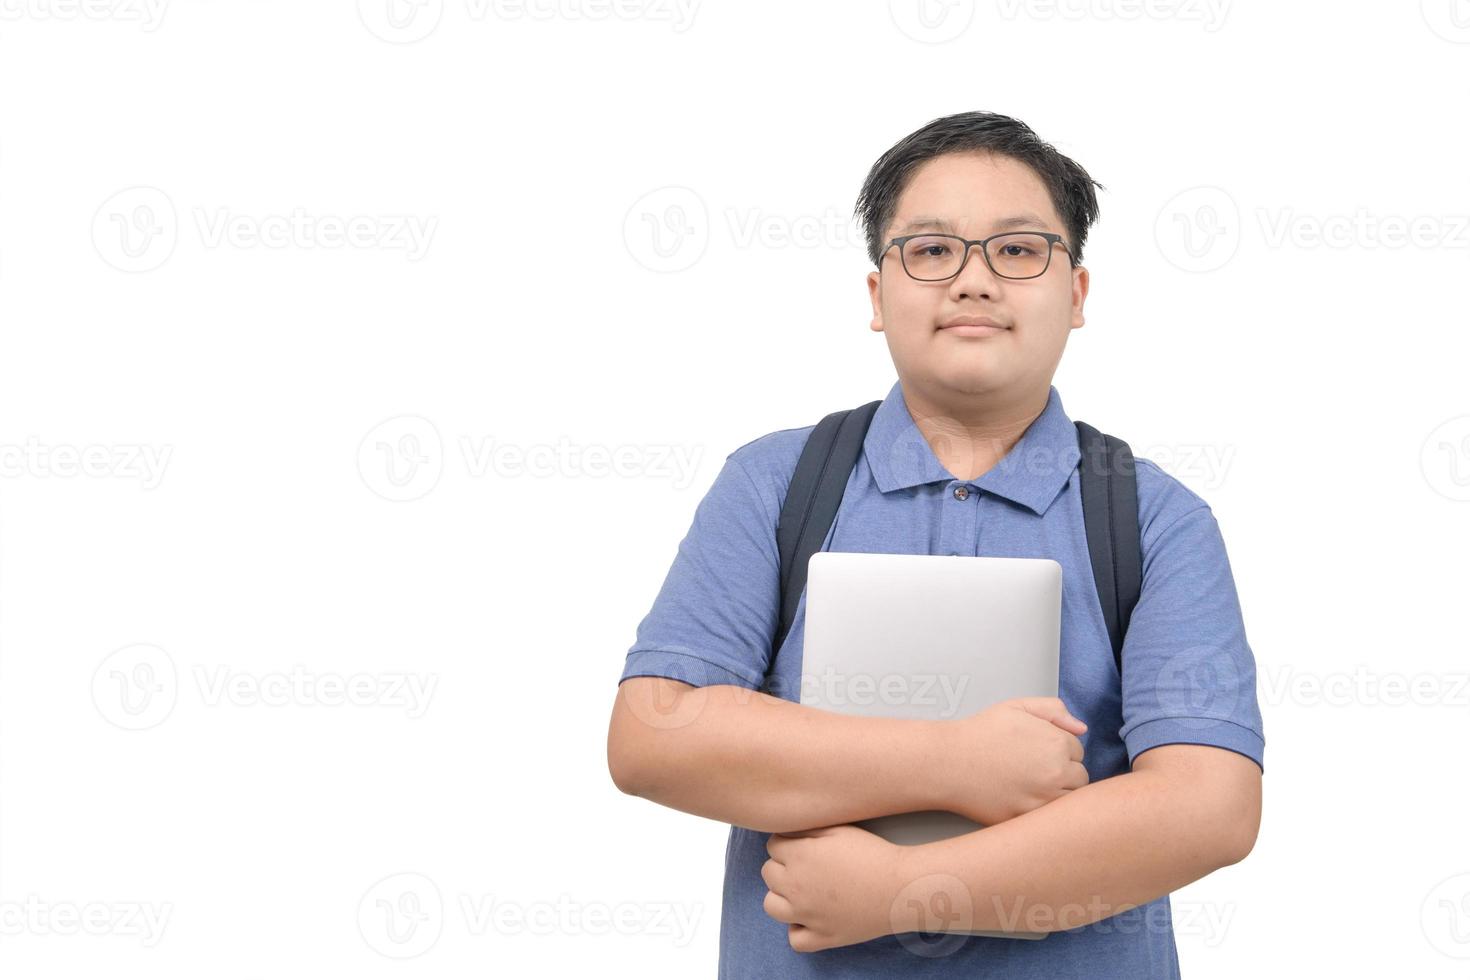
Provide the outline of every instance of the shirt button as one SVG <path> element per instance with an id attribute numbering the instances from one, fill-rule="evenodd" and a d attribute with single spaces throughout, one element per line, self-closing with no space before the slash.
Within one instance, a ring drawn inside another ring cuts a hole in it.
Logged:
<path id="1" fill-rule="evenodd" d="M 968 498 L 969 492 L 968 488 L 964 486 L 955 487 L 954 494 L 954 499 L 962 501 Z"/>

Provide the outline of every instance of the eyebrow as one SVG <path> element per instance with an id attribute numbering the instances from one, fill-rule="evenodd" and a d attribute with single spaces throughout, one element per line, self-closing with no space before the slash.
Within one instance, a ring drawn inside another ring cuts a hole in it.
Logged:
<path id="1" fill-rule="evenodd" d="M 911 220 L 897 231 L 898 236 L 921 230 L 936 230 L 958 235 L 954 225 L 944 218 L 921 216 Z M 996 231 L 1017 228 L 1045 229 L 1047 224 L 1045 220 L 1031 213 L 1024 213 L 1000 219 L 989 226 Z"/>

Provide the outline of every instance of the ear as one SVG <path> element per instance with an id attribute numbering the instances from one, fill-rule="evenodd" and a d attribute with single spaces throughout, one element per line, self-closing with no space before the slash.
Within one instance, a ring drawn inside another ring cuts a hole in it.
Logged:
<path id="1" fill-rule="evenodd" d="M 878 271 L 874 271 L 867 274 L 867 281 L 873 312 L 870 328 L 873 332 L 883 332 L 881 305 L 881 277 Z"/>
<path id="2" fill-rule="evenodd" d="M 1072 279 L 1072 306 L 1071 329 L 1081 328 L 1085 324 L 1084 305 L 1089 288 L 1089 272 L 1084 266 L 1078 266 L 1073 270 Z"/>

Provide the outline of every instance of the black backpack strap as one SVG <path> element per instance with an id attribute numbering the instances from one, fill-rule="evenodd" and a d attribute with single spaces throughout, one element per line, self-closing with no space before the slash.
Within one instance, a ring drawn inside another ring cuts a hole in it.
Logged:
<path id="1" fill-rule="evenodd" d="M 1142 569 L 1134 459 L 1127 443 L 1077 420 L 1076 425 L 1082 457 L 1079 464 L 1085 530 L 1098 596 L 1121 677 L 1123 639 L 1141 591 Z M 819 550 L 832 525 L 873 415 L 881 401 L 873 401 L 856 409 L 833 412 L 816 425 L 805 444 L 783 502 L 777 530 L 780 571 L 780 622 L 771 651 L 774 659 L 791 627 L 807 578 L 807 561 Z"/>
<path id="2" fill-rule="evenodd" d="M 1136 479 L 1134 460 L 1127 443 L 1076 420 L 1082 457 L 1079 463 L 1080 485 L 1087 542 L 1098 595 L 1120 677 L 1122 672 L 1122 648 L 1131 614 L 1139 598 L 1142 574 Z"/>
<path id="3" fill-rule="evenodd" d="M 836 516 L 849 476 L 860 453 L 871 419 L 882 400 L 877 400 L 854 409 L 835 411 L 817 424 L 805 444 L 784 499 L 778 523 L 777 538 L 780 566 L 781 612 L 779 629 L 772 648 L 772 658 L 777 654 L 794 620 L 799 601 L 806 584 L 808 561 L 820 548 Z"/>

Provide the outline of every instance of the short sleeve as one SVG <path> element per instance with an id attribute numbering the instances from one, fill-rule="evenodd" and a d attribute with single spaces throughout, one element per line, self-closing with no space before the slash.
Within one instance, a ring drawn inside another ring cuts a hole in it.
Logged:
<path id="1" fill-rule="evenodd" d="M 1218 523 L 1208 505 L 1202 503 L 1173 520 L 1144 545 L 1143 576 L 1140 597 L 1129 622 L 1123 649 L 1123 724 L 1121 732 L 1130 764 L 1141 752 L 1160 745 L 1178 743 L 1213 745 L 1246 755 L 1263 768 L 1264 742 L 1262 719 L 1257 701 L 1255 660 L 1247 642 L 1236 588 Z"/>
<path id="2" fill-rule="evenodd" d="M 764 500 L 748 472 L 732 453 L 701 501 L 651 609 L 639 624 L 619 682 L 635 676 L 663 676 L 699 687 L 723 683 L 755 690 L 764 682 L 779 614 L 779 564 L 775 531 L 776 519 L 772 502 Z"/>

